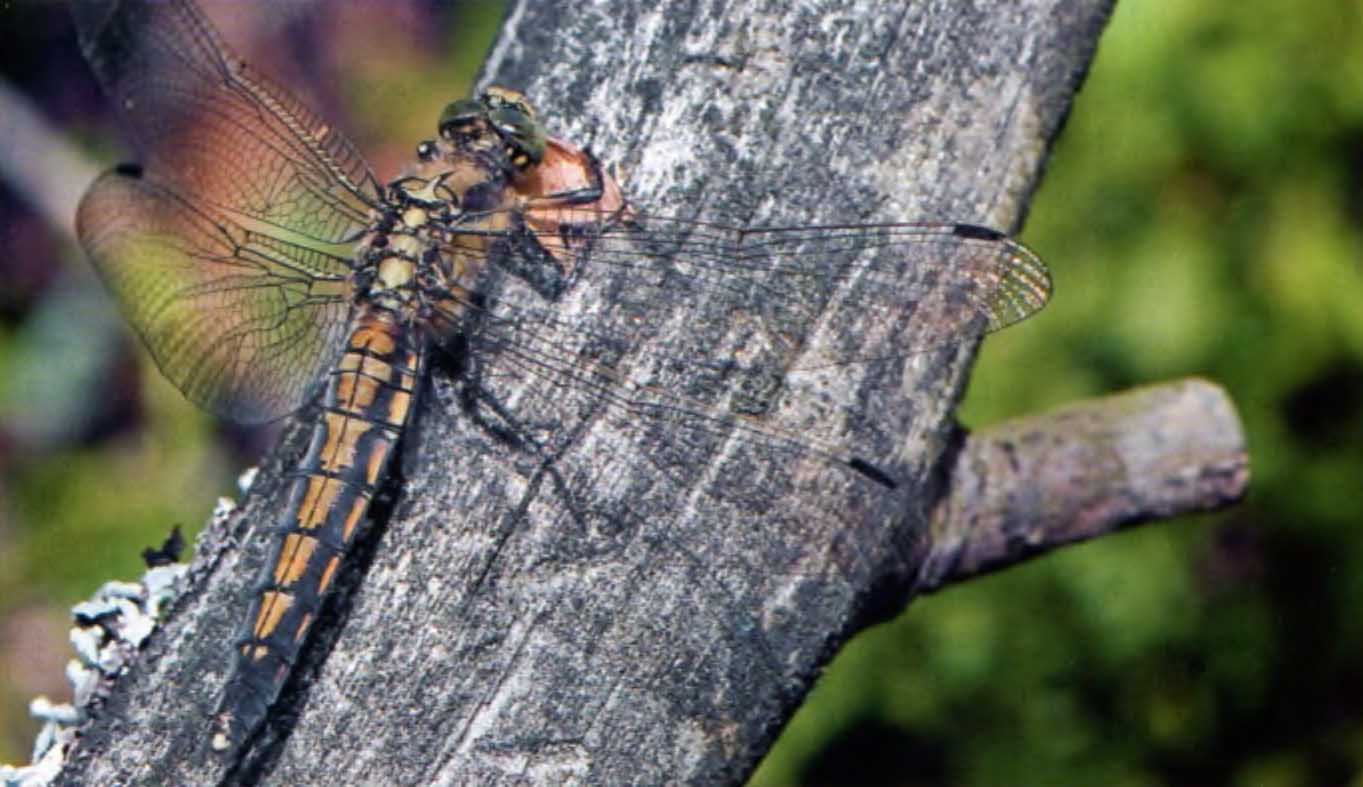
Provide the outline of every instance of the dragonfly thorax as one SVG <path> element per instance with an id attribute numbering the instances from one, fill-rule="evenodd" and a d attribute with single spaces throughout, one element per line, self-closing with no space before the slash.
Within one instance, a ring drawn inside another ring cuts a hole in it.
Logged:
<path id="1" fill-rule="evenodd" d="M 542 162 L 549 142 L 528 101 L 518 92 L 492 87 L 477 97 L 455 102 L 445 109 L 438 124 L 439 137 L 417 145 L 417 160 L 406 174 L 386 186 L 375 218 L 358 249 L 352 284 L 356 302 L 389 311 L 402 322 L 418 324 L 437 336 L 457 331 L 475 284 L 498 240 L 508 237 L 529 195 L 518 192 L 528 172 Z"/>
<path id="2" fill-rule="evenodd" d="M 382 291 L 400 291 L 411 286 L 415 278 L 415 267 L 410 260 L 395 256 L 390 256 L 382 259 L 378 267 L 376 280 L 379 286 L 375 289 Z"/>
<path id="3" fill-rule="evenodd" d="M 419 325 L 439 336 L 456 330 L 476 280 L 496 239 L 505 235 L 511 212 L 518 202 L 508 183 L 507 170 L 493 153 L 449 150 L 445 155 L 418 162 L 407 174 L 387 184 L 384 201 L 357 251 L 353 287 L 356 302 L 391 312 L 400 322 Z"/>

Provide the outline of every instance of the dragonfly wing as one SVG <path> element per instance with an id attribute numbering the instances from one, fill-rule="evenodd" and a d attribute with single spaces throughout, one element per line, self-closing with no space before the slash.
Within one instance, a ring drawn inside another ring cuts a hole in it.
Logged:
<path id="1" fill-rule="evenodd" d="M 799 331 L 859 323 L 876 333 L 892 328 L 904 341 L 881 341 L 881 354 L 907 356 L 950 343 L 966 341 L 1013 324 L 1039 311 L 1049 299 L 1052 284 L 1046 267 L 1029 248 L 994 230 L 967 224 L 939 223 L 746 228 L 657 217 L 640 217 L 636 226 L 614 226 L 603 232 L 587 255 L 589 265 L 610 276 L 629 281 L 624 291 L 666 301 L 705 301 Z M 797 369 L 870 361 L 849 346 L 835 342 L 827 346 L 806 348 Z"/>
<path id="2" fill-rule="evenodd" d="M 162 185 L 139 177 L 134 168 L 119 168 L 100 177 L 83 198 L 76 222 L 81 243 L 164 373 L 192 401 L 221 416 L 244 423 L 264 422 L 292 411 L 301 404 L 319 373 L 333 358 L 342 339 L 349 308 L 347 279 L 337 271 L 345 270 L 350 244 L 328 247 L 312 239 L 185 200 Z"/>
<path id="3" fill-rule="evenodd" d="M 541 377 L 548 389 L 595 391 L 596 401 L 635 423 L 668 422 L 673 440 L 686 429 L 696 436 L 734 432 L 780 450 L 815 451 L 826 458 L 849 463 L 854 450 L 838 444 L 837 423 L 851 415 L 860 399 L 836 392 L 839 378 L 851 375 L 858 364 L 882 379 L 897 379 L 893 370 L 915 355 L 971 341 L 1042 309 L 1052 287 L 1045 265 L 1025 247 L 999 233 L 970 225 L 916 224 L 746 229 L 647 216 L 635 227 L 608 227 L 591 238 L 573 237 L 586 250 L 558 304 L 523 283 L 526 266 L 490 265 L 478 298 L 471 299 L 474 344 L 506 377 Z M 815 436 L 803 414 L 826 411 L 830 407 L 851 409 L 826 421 L 832 430 Z"/>
<path id="4" fill-rule="evenodd" d="M 163 370 L 193 401 L 219 414 L 242 421 L 264 421 L 296 409 L 320 366 L 332 357 L 346 316 L 344 278 L 349 272 L 351 247 L 364 229 L 381 190 L 354 146 L 287 93 L 248 68 L 225 47 L 202 14 L 189 3 L 80 0 L 72 8 L 83 52 L 135 140 L 144 167 L 107 173 L 84 197 L 78 221 L 82 243 Z"/>
<path id="5" fill-rule="evenodd" d="M 1025 246 L 996 231 L 971 225 L 930 223 L 745 229 L 678 219 L 643 217 L 636 226 L 617 225 L 571 238 L 583 251 L 581 268 L 573 271 L 578 287 L 600 288 L 594 304 L 565 312 L 525 289 L 506 284 L 492 267 L 488 296 L 483 301 L 490 330 L 513 329 L 517 342 L 535 342 L 535 332 L 578 334 L 599 346 L 613 346 L 626 356 L 672 315 L 688 312 L 732 324 L 747 324 L 765 333 L 769 344 L 782 346 L 782 371 L 807 370 L 907 357 L 945 345 L 966 342 L 1019 321 L 1042 309 L 1049 297 L 1052 285 L 1047 267 Z M 743 347 L 716 343 L 697 329 L 650 348 L 650 356 L 673 368 L 733 368 L 742 361 Z"/>
<path id="6" fill-rule="evenodd" d="M 185 2 L 78 1 L 72 6 L 83 53 L 135 139 L 149 176 L 185 193 L 210 198 L 260 220 L 331 241 L 352 238 L 366 222 L 368 207 L 376 203 L 381 190 L 360 155 L 349 141 L 285 91 L 253 71 L 230 52 L 198 10 Z"/>

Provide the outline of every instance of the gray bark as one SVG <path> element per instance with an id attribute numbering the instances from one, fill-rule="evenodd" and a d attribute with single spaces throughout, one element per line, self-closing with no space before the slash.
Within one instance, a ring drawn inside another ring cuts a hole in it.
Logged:
<path id="1" fill-rule="evenodd" d="M 858 407 L 833 426 L 817 410 L 796 414 L 809 431 L 861 446 L 900 483 L 893 491 L 791 452 L 778 462 L 684 438 L 659 448 L 617 417 L 585 421 L 570 441 L 527 455 L 461 412 L 460 383 L 437 371 L 403 462 L 403 484 L 365 573 L 352 575 L 342 625 L 318 626 L 291 732 L 264 755 L 265 781 L 280 784 L 708 783 L 741 781 L 762 757 L 834 651 L 862 626 L 903 607 L 914 594 L 1140 518 L 1206 507 L 1205 486 L 1144 503 L 1136 477 L 1166 456 L 1192 477 L 1239 462 L 1242 473 L 1216 490 L 1221 503 L 1243 490 L 1243 438 L 1225 399 L 1202 398 L 1225 453 L 1208 459 L 1177 440 L 1150 440 L 1115 451 L 1129 473 L 1053 490 L 1059 495 L 1124 496 L 1123 517 L 1091 517 L 1077 530 L 1060 504 L 1043 516 L 1004 494 L 991 517 L 971 513 L 971 497 L 989 487 L 991 437 L 963 444 L 951 418 L 975 349 L 970 344 L 934 346 L 888 376 L 873 365 L 839 371 L 834 394 Z M 657 213 L 730 217 L 761 224 L 849 223 L 934 218 L 1016 228 L 1109 12 L 1108 0 L 930 1 L 911 6 L 777 1 L 731 9 L 727 4 L 521 3 L 515 7 L 486 67 L 486 81 L 519 87 L 533 98 L 554 135 L 591 147 L 617 168 L 633 201 Z M 237 517 L 209 529 L 200 541 L 193 590 L 83 740 L 69 783 L 212 783 L 222 776 L 204 741 L 248 590 L 266 553 L 272 514 L 284 504 L 282 474 L 299 457 L 306 428 L 294 426 L 268 461 Z M 1006 488 L 1026 489 L 1041 457 L 1021 450 Z M 531 391 L 517 412 L 532 435 L 539 403 Z M 1149 421 L 1116 419 L 1108 432 L 1142 435 Z M 679 319 L 673 324 L 722 337 L 726 327 Z M 1040 422 L 1036 432 L 1055 440 L 1068 425 Z"/>
<path id="2" fill-rule="evenodd" d="M 1158 518 L 1219 509 L 1241 499 L 1249 483 L 1249 467 L 1244 438 L 1235 408 L 1224 390 L 1205 380 L 1188 379 L 1067 405 L 1053 411 L 996 424 L 968 436 L 950 464 L 948 488 L 932 514 L 932 549 L 920 574 L 918 589 L 924 592 L 1014 564 L 1028 556 Z"/>

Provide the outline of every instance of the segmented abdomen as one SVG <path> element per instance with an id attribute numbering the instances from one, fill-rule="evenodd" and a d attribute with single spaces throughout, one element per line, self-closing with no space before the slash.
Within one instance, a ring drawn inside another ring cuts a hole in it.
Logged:
<path id="1" fill-rule="evenodd" d="M 235 749 L 259 726 L 284 684 L 376 493 L 411 410 L 421 366 L 420 350 L 408 328 L 400 324 L 385 310 L 367 309 L 354 318 L 347 347 L 335 368 L 328 375 L 322 410 L 307 451 L 292 482 L 288 506 L 280 516 L 274 548 L 251 609 L 247 625 L 215 719 L 214 749 Z"/>

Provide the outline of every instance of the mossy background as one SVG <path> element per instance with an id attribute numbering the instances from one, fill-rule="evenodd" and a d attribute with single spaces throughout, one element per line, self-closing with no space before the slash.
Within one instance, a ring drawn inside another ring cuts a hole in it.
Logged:
<path id="1" fill-rule="evenodd" d="M 899 619 L 861 634 L 839 657 L 754 778 L 754 784 L 1363 785 L 1363 614 L 1363 487 L 1363 7 L 1354 0 L 1165 2 L 1121 0 L 1046 173 L 1022 235 L 1053 267 L 1057 297 L 1042 315 L 987 341 L 961 419 L 976 425 L 1146 383 L 1198 374 L 1225 385 L 1241 410 L 1249 436 L 1254 477 L 1248 501 L 1224 514 L 1152 525 L 1070 549 L 916 602 Z M 72 241 L 8 183 L 0 183 L 0 610 L 0 761 L 25 762 L 35 726 L 26 719 L 27 700 L 38 692 L 64 700 L 65 609 L 107 579 L 137 575 L 140 547 L 159 543 L 174 522 L 195 528 L 269 436 L 224 430 L 183 402 L 123 331 Z M 393 172 L 447 101 L 465 92 L 500 17 L 494 5 L 436 6 L 412 1 L 330 5 L 261 22 L 240 6 L 213 7 L 231 40 L 263 31 L 295 46 L 245 45 L 251 58 L 347 129 L 380 172 Z M 77 53 L 63 4 L 0 2 L 0 76 L 33 103 L 68 143 L 105 162 L 127 151 Z"/>

